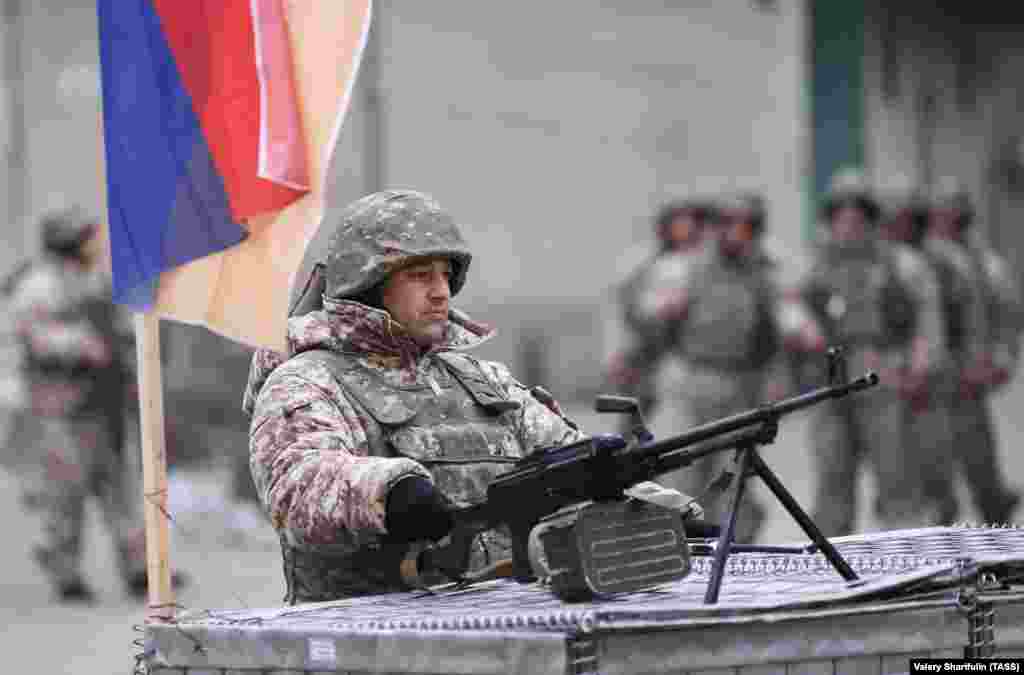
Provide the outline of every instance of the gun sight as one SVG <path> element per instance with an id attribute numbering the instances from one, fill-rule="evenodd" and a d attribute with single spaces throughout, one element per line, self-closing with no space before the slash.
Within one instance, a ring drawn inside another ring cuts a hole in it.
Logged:
<path id="1" fill-rule="evenodd" d="M 620 413 L 631 413 L 635 410 L 639 410 L 639 404 L 637 398 L 623 396 L 611 395 L 602 395 L 597 397 L 595 404 L 595 411 L 601 413 L 609 412 Z"/>

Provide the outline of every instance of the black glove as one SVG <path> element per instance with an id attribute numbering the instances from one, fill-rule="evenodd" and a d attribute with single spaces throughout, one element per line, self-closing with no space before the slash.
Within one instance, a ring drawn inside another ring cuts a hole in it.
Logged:
<path id="1" fill-rule="evenodd" d="M 387 497 L 385 526 L 391 538 L 398 541 L 437 540 L 442 538 L 452 529 L 454 522 L 450 512 L 450 502 L 426 479 L 419 477 L 409 477 L 401 480 L 393 486 Z"/>

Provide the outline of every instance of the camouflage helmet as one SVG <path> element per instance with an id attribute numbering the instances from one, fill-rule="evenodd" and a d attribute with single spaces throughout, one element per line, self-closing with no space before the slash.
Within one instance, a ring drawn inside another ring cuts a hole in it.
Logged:
<path id="1" fill-rule="evenodd" d="M 879 189 L 879 200 L 883 218 L 892 219 L 904 210 L 918 211 L 927 207 L 927 199 L 920 185 L 905 174 L 898 174 L 885 181 Z"/>
<path id="2" fill-rule="evenodd" d="M 451 261 L 450 289 L 453 296 L 459 292 L 464 284 L 471 255 L 452 217 L 428 194 L 407 190 L 388 190 L 363 197 L 346 207 L 328 243 L 323 272 L 325 297 L 337 299 L 355 297 L 384 281 L 388 274 L 417 260 L 432 257 L 445 257 Z"/>
<path id="3" fill-rule="evenodd" d="M 936 210 L 954 210 L 960 213 L 958 226 L 962 228 L 969 226 L 974 220 L 974 209 L 970 195 L 965 186 L 955 178 L 948 177 L 940 180 L 932 194 L 930 208 Z"/>
<path id="4" fill-rule="evenodd" d="M 852 168 L 847 168 L 836 172 L 832 179 L 822 207 L 822 216 L 827 223 L 831 223 L 836 212 L 843 206 L 854 206 L 860 209 L 865 215 L 867 221 L 872 224 L 877 223 L 881 215 L 879 205 L 873 196 L 869 183 L 861 170 Z"/>
<path id="5" fill-rule="evenodd" d="M 928 201 L 924 192 L 918 184 L 907 176 L 902 174 L 891 177 L 880 189 L 881 217 L 884 226 L 889 227 L 894 226 L 903 214 L 908 214 L 910 221 L 910 230 L 907 234 L 911 243 L 919 243 L 923 237 L 927 227 Z"/>
<path id="6" fill-rule="evenodd" d="M 41 239 L 44 249 L 56 254 L 66 256 L 75 256 L 81 251 L 82 247 L 93 235 L 97 229 L 96 221 L 88 219 L 77 207 L 64 210 L 51 212 L 43 216 L 40 222 Z"/>
<path id="7" fill-rule="evenodd" d="M 745 217 L 753 227 L 755 234 L 760 234 L 764 230 L 766 219 L 766 207 L 764 198 L 760 194 L 753 192 L 736 192 L 723 199 L 719 206 L 724 222 L 728 222 L 730 214 L 749 214 Z"/>

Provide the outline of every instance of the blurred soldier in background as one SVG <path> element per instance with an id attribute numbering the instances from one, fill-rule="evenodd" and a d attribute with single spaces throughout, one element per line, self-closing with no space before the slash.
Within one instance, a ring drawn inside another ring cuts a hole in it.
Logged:
<path id="1" fill-rule="evenodd" d="M 22 374 L 27 395 L 26 406 L 14 424 L 8 443 L 9 452 L 35 455 L 35 470 L 26 476 L 25 504 L 42 514 L 44 539 L 35 549 L 35 558 L 54 586 L 57 597 L 63 602 L 89 602 L 95 596 L 81 575 L 82 532 L 86 497 L 97 496 L 105 522 L 115 542 L 120 575 L 130 594 L 143 598 L 146 592 L 144 537 L 140 514 L 125 483 L 131 475 L 123 463 L 132 357 L 130 334 L 111 301 L 108 280 L 97 263 L 101 255 L 97 224 L 72 211 L 50 214 L 41 221 L 43 256 L 24 268 L 9 284 L 11 316 L 23 351 Z"/>
<path id="2" fill-rule="evenodd" d="M 1017 367 L 1021 326 L 1021 307 L 1017 282 L 1006 261 L 972 234 L 973 210 L 969 195 L 956 181 L 946 180 L 940 186 L 931 205 L 926 245 L 949 279 L 946 305 L 951 314 L 952 353 L 957 385 L 951 419 L 954 456 L 963 467 L 968 487 L 984 521 L 994 523 L 1008 521 L 1020 502 L 1020 494 L 1007 486 L 999 467 L 995 437 L 987 397 L 1007 384 Z M 943 511 L 957 513 L 951 474 L 944 483 L 933 483 L 931 494 Z"/>
<path id="3" fill-rule="evenodd" d="M 684 368 L 673 396 L 679 400 L 687 425 L 697 425 L 759 405 L 764 378 L 779 352 L 778 294 L 759 243 L 765 226 L 765 209 L 760 197 L 742 194 L 725 201 L 719 212 L 713 234 L 698 253 L 675 267 L 675 275 L 654 273 L 655 281 L 641 310 L 666 325 L 660 340 L 647 348 L 657 356 L 670 349 L 682 359 Z M 719 473 L 729 468 L 731 457 L 718 453 L 664 479 L 667 485 L 699 495 Z M 753 542 L 764 518 L 764 508 L 748 493 L 742 504 L 737 525 L 737 541 Z M 708 518 L 721 522 L 728 506 L 725 499 L 706 502 Z M 666 265 L 676 261 L 668 257 L 658 263 Z M 708 495 L 709 501 L 720 495 Z"/>
<path id="4" fill-rule="evenodd" d="M 845 535 L 853 531 L 858 468 L 865 457 L 873 465 L 879 489 L 874 511 L 888 530 L 920 524 L 923 489 L 911 474 L 912 463 L 903 449 L 905 407 L 899 401 L 900 394 L 917 398 L 943 355 L 938 291 L 918 257 L 907 255 L 906 247 L 882 244 L 878 237 L 879 208 L 859 172 L 844 172 L 836 176 L 822 210 L 826 228 L 818 245 L 815 264 L 803 285 L 804 298 L 825 332 L 828 344 L 846 347 L 850 372 L 877 371 L 884 383 L 868 395 L 850 397 L 820 406 L 812 412 L 812 445 L 818 465 L 814 518 L 827 536 Z"/>
<path id="5" fill-rule="evenodd" d="M 644 300 L 654 287 L 665 288 L 678 278 L 694 251 L 698 250 L 712 210 L 710 203 L 694 199 L 669 203 L 661 208 L 655 219 L 656 249 L 631 268 L 621 281 L 614 286 L 612 297 L 606 308 L 606 351 L 609 355 L 606 367 L 609 382 L 621 393 L 639 399 L 641 412 L 647 417 L 655 407 L 660 355 L 658 346 L 665 341 L 667 324 L 660 318 L 644 311 L 651 305 Z M 623 420 L 623 432 L 628 434 L 629 420 Z"/>
<path id="6" fill-rule="evenodd" d="M 881 196 L 882 206 L 881 237 L 898 247 L 906 247 L 906 254 L 918 256 L 922 274 L 928 273 L 932 283 L 939 291 L 941 316 L 947 350 L 941 366 L 934 369 L 924 388 L 904 391 L 906 432 L 903 447 L 908 459 L 919 468 L 911 476 L 920 476 L 925 496 L 934 506 L 924 524 L 951 524 L 957 519 L 958 511 L 953 485 L 954 458 L 951 419 L 956 390 L 956 375 L 948 349 L 962 338 L 960 323 L 955 321 L 956 311 L 949 303 L 957 294 L 953 288 L 954 282 L 947 270 L 924 245 L 928 222 L 928 204 L 923 191 L 902 176 L 890 181 Z M 905 379 L 904 384 L 917 384 Z"/>

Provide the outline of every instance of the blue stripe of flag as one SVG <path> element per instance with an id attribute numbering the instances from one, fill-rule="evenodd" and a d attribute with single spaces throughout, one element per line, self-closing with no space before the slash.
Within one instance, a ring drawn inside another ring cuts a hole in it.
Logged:
<path id="1" fill-rule="evenodd" d="M 159 273 L 237 244 L 245 238 L 245 230 L 231 219 L 224 182 L 214 166 L 210 151 L 151 0 L 98 0 L 109 226 L 110 230 L 114 301 L 144 312 L 153 307 Z"/>

